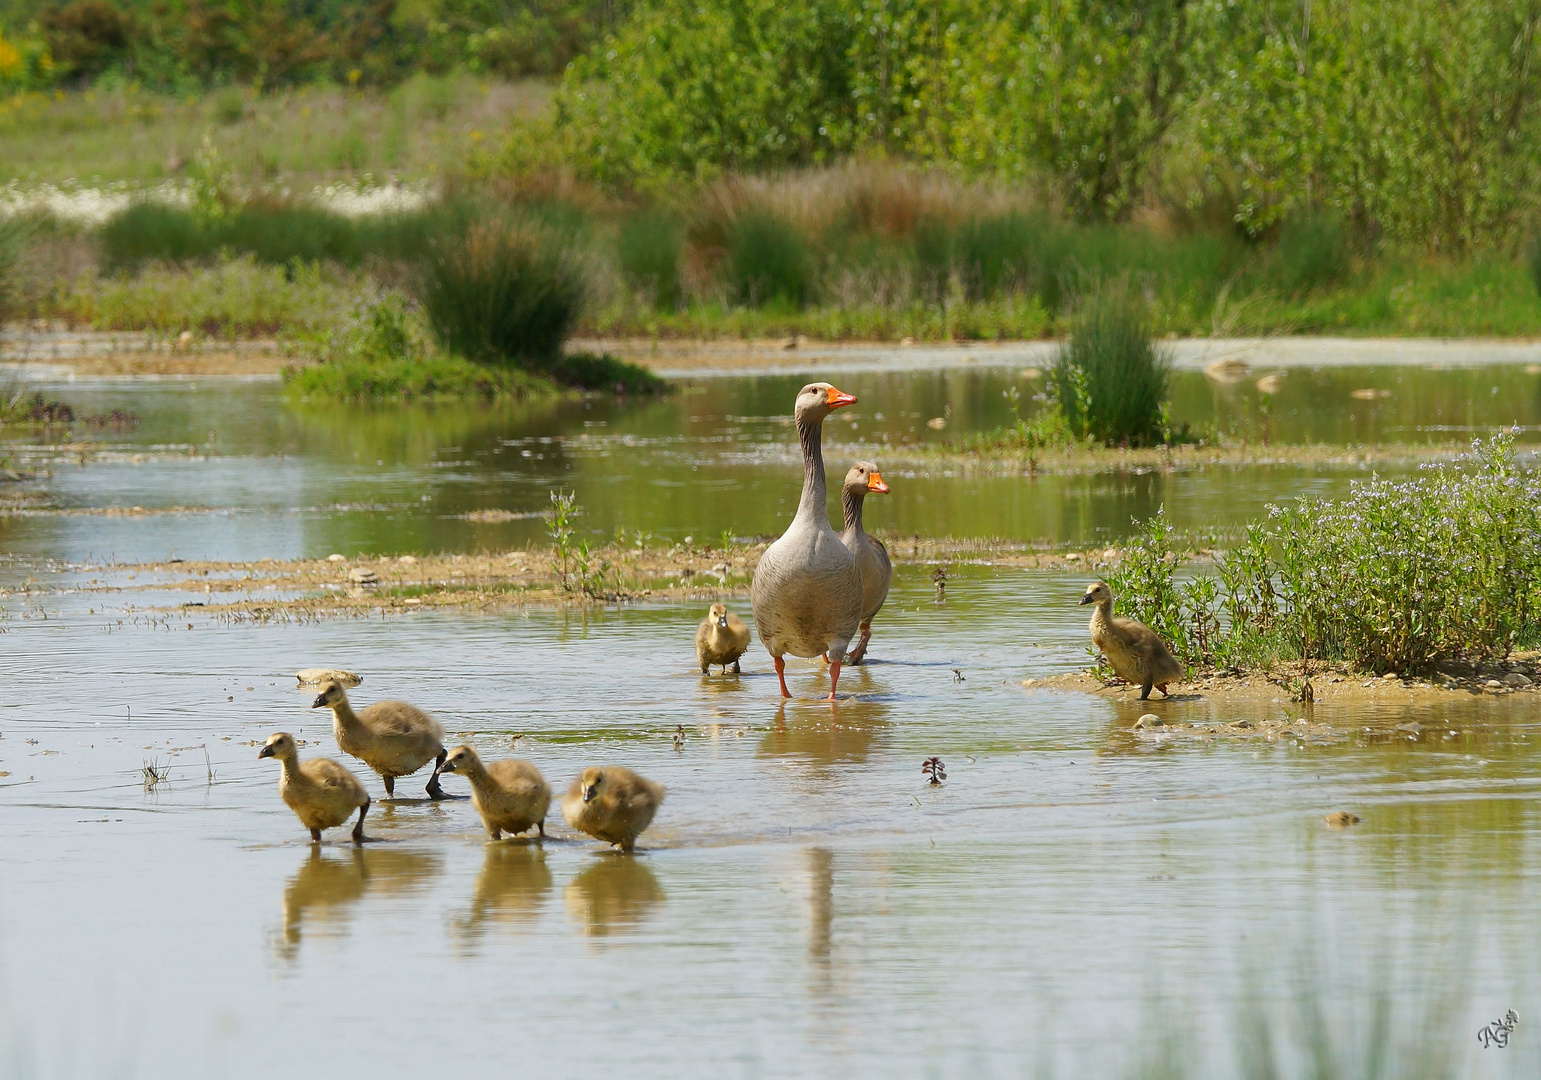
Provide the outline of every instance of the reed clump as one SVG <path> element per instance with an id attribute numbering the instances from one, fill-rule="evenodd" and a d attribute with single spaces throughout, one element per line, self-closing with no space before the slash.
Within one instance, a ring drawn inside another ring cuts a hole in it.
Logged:
<path id="1" fill-rule="evenodd" d="M 1166 409 L 1171 361 L 1166 349 L 1154 343 L 1148 304 L 1126 277 L 1095 285 L 1083 295 L 1073 315 L 1069 340 L 1062 346 L 1052 372 L 1053 396 L 1072 434 L 1093 438 L 1107 445 L 1147 446 L 1167 441 Z"/>
<path id="2" fill-rule="evenodd" d="M 1152 625 L 1187 663 L 1204 666 L 1266 667 L 1277 661 L 1337 661 L 1368 672 L 1426 673 L 1447 663 L 1487 664 L 1541 639 L 1541 483 L 1516 461 L 1512 432 L 1474 443 L 1470 454 L 1456 462 L 1425 466 L 1414 479 L 1357 482 L 1343 500 L 1303 498 L 1290 505 L 1276 506 L 1209 570 L 1188 576 L 1179 572 L 1186 560 L 1163 513 L 1157 515 L 1125 549 L 1125 558 L 1109 579 L 1124 612 Z"/>

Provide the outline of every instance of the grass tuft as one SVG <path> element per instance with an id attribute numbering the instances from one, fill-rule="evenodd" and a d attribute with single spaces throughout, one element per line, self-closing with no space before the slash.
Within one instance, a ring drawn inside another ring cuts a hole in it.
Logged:
<path id="1" fill-rule="evenodd" d="M 1153 445 L 1166 440 L 1164 414 L 1168 393 L 1170 361 L 1165 350 L 1153 343 L 1148 304 L 1125 277 L 1094 286 L 1081 299 L 1073 315 L 1070 338 L 1061 348 L 1051 376 L 1056 399 L 1069 429 L 1079 437 L 1090 437 L 1109 445 Z"/>
<path id="2" fill-rule="evenodd" d="M 734 220 L 728 235 L 730 283 L 738 300 L 752 307 L 773 306 L 800 310 L 810 298 L 813 284 L 813 265 L 806 236 L 794 223 L 783 217 L 764 210 L 751 210 Z"/>
<path id="3" fill-rule="evenodd" d="M 621 271 L 633 288 L 650 299 L 651 305 L 659 311 L 672 311 L 677 309 L 681 301 L 680 257 L 684 240 L 684 227 L 678 217 L 663 210 L 651 209 L 632 214 L 621 222 L 617 242 L 617 257 Z"/>

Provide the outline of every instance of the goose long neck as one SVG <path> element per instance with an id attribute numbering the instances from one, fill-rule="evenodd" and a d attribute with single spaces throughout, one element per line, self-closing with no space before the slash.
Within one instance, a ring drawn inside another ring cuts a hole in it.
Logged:
<path id="1" fill-rule="evenodd" d="M 334 717 L 334 722 L 339 726 L 346 729 L 357 729 L 361 724 L 346 698 L 330 706 Z"/>
<path id="2" fill-rule="evenodd" d="M 863 511 L 865 490 L 861 488 L 845 487 L 842 492 L 842 501 L 844 517 L 844 525 L 847 530 L 853 529 L 859 534 L 863 532 Z"/>
<path id="3" fill-rule="evenodd" d="M 299 759 L 297 753 L 292 753 L 280 759 L 284 780 L 291 783 L 300 782 L 304 779 L 299 767 Z"/>
<path id="4" fill-rule="evenodd" d="M 822 418 L 812 422 L 799 418 L 796 424 L 804 456 L 805 478 L 797 515 L 798 519 L 828 522 L 826 477 L 822 455 Z"/>
<path id="5" fill-rule="evenodd" d="M 1105 622 L 1112 623 L 1114 600 L 1110 597 L 1099 602 L 1096 606 L 1097 615 Z"/>

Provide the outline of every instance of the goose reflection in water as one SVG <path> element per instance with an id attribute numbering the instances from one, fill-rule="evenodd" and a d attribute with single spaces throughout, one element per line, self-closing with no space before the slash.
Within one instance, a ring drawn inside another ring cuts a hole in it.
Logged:
<path id="1" fill-rule="evenodd" d="M 484 936 L 489 923 L 505 924 L 511 927 L 531 922 L 538 914 L 552 888 L 553 878 L 543 851 L 538 844 L 512 840 L 488 843 L 483 866 L 477 877 L 468 912 L 452 919 L 450 926 L 452 934 L 462 946 L 470 948 Z"/>
<path id="2" fill-rule="evenodd" d="M 604 936 L 629 931 L 640 925 L 667 897 L 651 870 L 634 856 L 602 857 L 573 878 L 564 890 L 564 900 L 570 916 L 587 936 Z"/>
<path id="3" fill-rule="evenodd" d="M 768 757 L 799 757 L 820 765 L 830 765 L 865 761 L 891 727 L 887 714 L 890 710 L 886 704 L 863 701 L 840 701 L 819 711 L 795 708 L 789 717 L 785 707 L 779 708 L 769 729 L 759 742 L 757 754 Z"/>
<path id="4" fill-rule="evenodd" d="M 380 848 L 353 848 L 339 856 L 329 856 L 313 846 L 283 891 L 283 930 L 274 936 L 274 949 L 282 960 L 292 961 L 298 958 L 303 928 L 334 935 L 344 932 L 354 904 L 367 893 L 406 894 L 434 879 L 441 871 L 442 859 L 435 854 Z"/>

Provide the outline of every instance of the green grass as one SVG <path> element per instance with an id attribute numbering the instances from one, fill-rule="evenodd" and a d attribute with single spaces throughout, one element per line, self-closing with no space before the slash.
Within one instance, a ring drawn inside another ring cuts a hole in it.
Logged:
<path id="1" fill-rule="evenodd" d="M 370 173 L 380 180 L 393 176 L 411 180 L 458 173 L 509 125 L 510 120 L 543 112 L 551 95 L 549 85 L 537 80 L 515 83 L 483 82 L 466 75 L 436 76 L 419 75 L 387 92 L 309 86 L 266 95 L 229 88 L 198 99 L 124 89 L 53 94 L 22 93 L 0 98 L 0 142 L 6 149 L 0 164 L 0 182 L 100 185 L 121 182 L 141 184 L 181 178 L 195 167 L 207 134 L 224 167 L 242 184 L 323 183 Z"/>
<path id="2" fill-rule="evenodd" d="M 1164 414 L 1168 393 L 1170 362 L 1165 350 L 1153 342 L 1147 303 L 1126 278 L 1097 285 L 1082 297 L 1072 319 L 1070 338 L 1061 348 L 1050 377 L 1054 398 L 1069 430 L 1077 436 L 1093 438 L 1107 445 L 1153 445 L 1167 440 Z"/>
<path id="3" fill-rule="evenodd" d="M 726 266 L 728 285 L 740 303 L 753 307 L 801 308 L 810 297 L 813 287 L 813 267 L 807 239 L 795 224 L 776 214 L 761 210 L 753 210 L 732 221 L 728 234 L 728 257 Z"/>
<path id="4" fill-rule="evenodd" d="M 661 208 L 649 208 L 628 216 L 620 223 L 617 239 L 617 262 L 628 284 L 640 295 L 651 300 L 651 306 L 661 311 L 674 311 L 681 302 L 680 258 L 684 240 L 684 227 L 679 217 Z"/>
<path id="5" fill-rule="evenodd" d="M 547 377 L 517 369 L 488 367 L 455 357 L 432 356 L 403 358 L 347 358 L 301 367 L 289 367 L 283 376 L 289 395 L 303 401 L 331 401 L 361 403 L 428 401 L 439 399 L 521 399 L 557 395 L 562 391 L 555 381 Z"/>
<path id="6" fill-rule="evenodd" d="M 428 321 L 444 350 L 485 363 L 545 369 L 561 356 L 563 344 L 576 323 L 584 300 L 587 283 L 560 236 L 538 224 L 490 221 L 472 228 L 464 237 L 447 240 L 428 258 L 417 288 Z"/>

